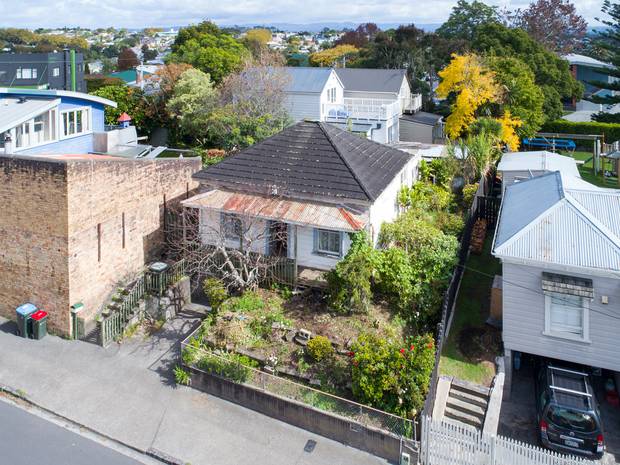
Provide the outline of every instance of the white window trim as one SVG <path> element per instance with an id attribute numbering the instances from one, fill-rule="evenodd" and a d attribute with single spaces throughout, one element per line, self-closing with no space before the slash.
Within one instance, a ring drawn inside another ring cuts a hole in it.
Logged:
<path id="1" fill-rule="evenodd" d="M 315 238 L 316 243 L 314 247 L 313 253 L 317 255 L 333 258 L 339 258 L 343 257 L 344 239 L 342 231 L 333 230 L 322 228 L 315 228 L 316 240 Z M 321 231 L 337 234 L 339 235 L 339 252 L 336 252 L 320 249 L 320 235 Z"/>
<path id="2" fill-rule="evenodd" d="M 559 332 L 551 330 L 551 302 L 552 294 L 545 294 L 545 327 L 543 333 L 543 335 L 550 337 L 591 344 L 589 337 L 589 314 L 590 306 L 589 299 L 582 297 L 582 312 L 583 332 L 582 337 L 568 333 Z"/>
<path id="3" fill-rule="evenodd" d="M 82 107 L 77 107 L 58 111 L 58 120 L 59 140 L 64 140 L 72 138 L 79 137 L 93 133 L 93 125 L 92 120 L 93 116 L 92 111 L 92 107 L 88 106 L 84 106 Z M 79 111 L 86 111 L 88 115 L 88 130 L 78 133 L 68 135 L 64 136 L 64 127 L 63 114 Z"/>
<path id="4" fill-rule="evenodd" d="M 28 150 L 56 143 L 60 140 L 59 127 L 58 128 L 59 120 L 59 116 L 58 107 L 55 107 L 47 111 L 51 114 L 50 115 L 49 122 L 51 123 L 54 119 L 56 124 L 54 137 L 50 138 L 50 140 L 31 145 L 24 147 L 16 147 L 17 142 L 17 138 L 16 131 L 19 125 L 9 130 L 11 137 L 14 142 L 14 146 L 13 151 L 18 152 Z M 31 129 L 34 129 L 34 118 L 33 118 L 27 122 L 32 122 L 32 126 Z"/>

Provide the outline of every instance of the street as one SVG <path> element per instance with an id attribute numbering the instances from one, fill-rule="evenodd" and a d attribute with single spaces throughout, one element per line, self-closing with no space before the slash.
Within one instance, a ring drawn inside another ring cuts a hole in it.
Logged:
<path id="1" fill-rule="evenodd" d="M 137 465 L 141 463 L 122 454 L 17 407 L 0 400 L 0 450 L 2 450 L 2 463 L 8 465 L 82 465 L 86 463 L 90 465 Z"/>

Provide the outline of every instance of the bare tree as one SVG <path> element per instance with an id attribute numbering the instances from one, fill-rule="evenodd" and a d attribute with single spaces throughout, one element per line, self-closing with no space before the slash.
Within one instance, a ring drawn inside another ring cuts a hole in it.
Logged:
<path id="1" fill-rule="evenodd" d="M 187 272 L 191 275 L 197 277 L 199 281 L 208 276 L 214 276 L 223 280 L 229 288 L 241 291 L 256 288 L 261 282 L 277 280 L 276 271 L 284 266 L 293 266 L 293 262 L 287 259 L 289 237 L 287 224 L 265 220 L 262 211 L 273 208 L 274 203 L 280 200 L 274 197 L 253 197 L 247 196 L 247 207 L 237 210 L 233 213 L 222 213 L 212 210 L 201 210 L 197 208 L 180 207 L 174 212 L 175 220 L 167 222 L 167 239 L 169 252 L 177 258 L 185 260 Z"/>
<path id="2" fill-rule="evenodd" d="M 286 102 L 287 97 L 285 91 L 290 81 L 290 76 L 282 64 L 282 57 L 266 51 L 257 58 L 250 59 L 245 62 L 243 69 L 239 72 L 228 76 L 223 82 L 220 88 L 221 97 L 223 105 L 232 104 L 239 113 L 249 117 L 258 117 L 270 114 L 273 118 L 282 119 L 288 118 L 288 114 Z"/>

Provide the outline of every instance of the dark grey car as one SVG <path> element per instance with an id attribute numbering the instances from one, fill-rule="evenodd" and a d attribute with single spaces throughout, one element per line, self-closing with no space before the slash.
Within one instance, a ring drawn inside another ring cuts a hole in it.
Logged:
<path id="1" fill-rule="evenodd" d="M 576 369 L 548 364 L 543 364 L 539 370 L 536 378 L 537 412 L 540 438 L 543 445 L 548 448 L 565 453 L 584 455 L 595 458 L 601 458 L 604 451 L 604 434 L 599 407 L 587 374 Z"/>

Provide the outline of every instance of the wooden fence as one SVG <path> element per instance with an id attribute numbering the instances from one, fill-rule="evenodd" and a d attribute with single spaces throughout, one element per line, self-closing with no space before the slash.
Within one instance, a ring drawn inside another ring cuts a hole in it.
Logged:
<path id="1" fill-rule="evenodd" d="M 476 214 L 477 218 L 481 218 L 486 220 L 488 229 L 492 229 L 495 225 L 498 219 L 501 202 L 501 198 L 497 197 L 483 196 L 477 196 L 474 200 L 476 203 Z"/>
<path id="2" fill-rule="evenodd" d="M 438 421 L 424 415 L 421 422 L 420 461 L 421 465 L 593 465 L 597 462 L 577 457 L 565 455 L 505 437 L 485 434 L 473 427 L 457 422 L 452 422 L 448 420 Z"/>
<path id="3" fill-rule="evenodd" d="M 98 323 L 100 328 L 100 336 L 99 341 L 102 346 L 106 347 L 111 343 L 122 335 L 126 328 L 128 323 L 136 313 L 139 306 L 139 302 L 149 293 L 161 296 L 166 289 L 180 279 L 185 275 L 185 262 L 182 260 L 172 265 L 165 271 L 161 273 L 156 273 L 147 271 L 138 278 L 126 293 L 121 294 L 121 300 L 110 314 L 102 317 Z"/>

